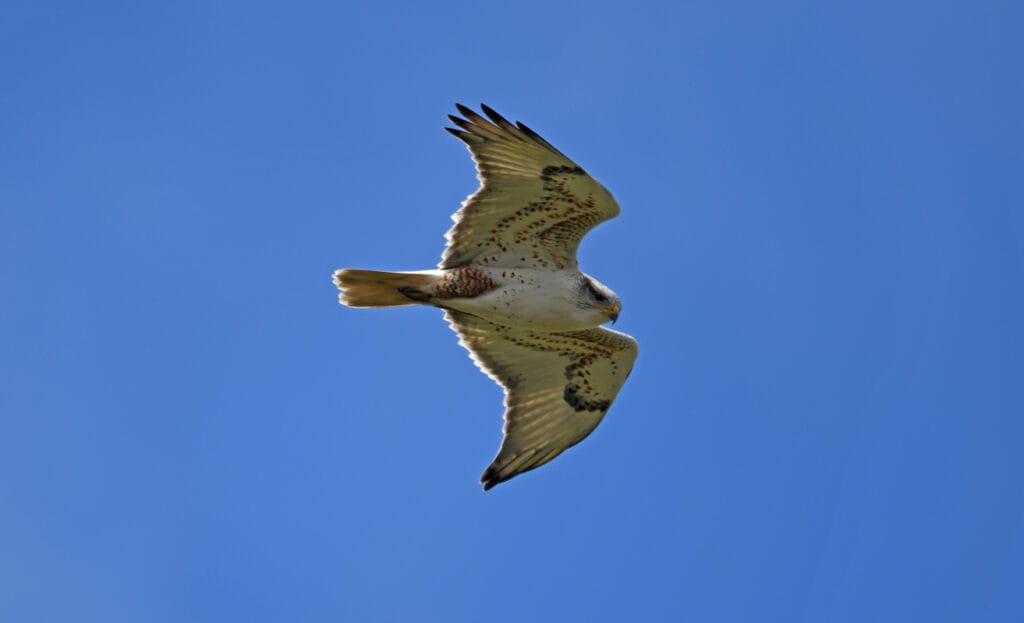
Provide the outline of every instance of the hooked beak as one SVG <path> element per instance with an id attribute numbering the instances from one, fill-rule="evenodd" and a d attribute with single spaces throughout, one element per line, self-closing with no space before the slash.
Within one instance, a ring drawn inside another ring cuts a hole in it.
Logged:
<path id="1" fill-rule="evenodd" d="M 617 321 L 621 307 L 618 303 L 610 307 L 605 307 L 598 305 L 596 307 L 606 314 L 612 322 L 613 324 Z"/>

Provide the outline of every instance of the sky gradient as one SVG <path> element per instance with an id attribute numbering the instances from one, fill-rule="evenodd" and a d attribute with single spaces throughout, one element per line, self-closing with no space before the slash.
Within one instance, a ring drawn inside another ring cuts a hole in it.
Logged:
<path id="1" fill-rule="evenodd" d="M 738 2 L 443 4 L 14 2 L 0 22 L 0 379 L 0 619 L 7 621 L 937 621 L 1024 621 L 1024 144 L 1021 7 L 1010 2 Z M 591 437 L 546 466 L 483 493 L 477 480 L 500 443 L 501 390 L 475 368 L 435 309 L 353 310 L 339 307 L 330 277 L 335 268 L 426 269 L 438 262 L 450 215 L 477 184 L 466 147 L 442 130 L 456 102 L 487 105 L 537 131 L 611 189 L 623 211 L 583 241 L 580 265 L 623 298 L 618 328 L 637 337 L 641 357 L 607 418 Z"/>

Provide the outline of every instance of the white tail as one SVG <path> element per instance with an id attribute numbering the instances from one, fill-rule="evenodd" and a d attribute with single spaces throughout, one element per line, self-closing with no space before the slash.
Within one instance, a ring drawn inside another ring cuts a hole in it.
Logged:
<path id="1" fill-rule="evenodd" d="M 352 307 L 386 307 L 418 304 L 432 297 L 430 289 L 439 279 L 438 271 L 404 272 L 391 272 L 355 269 L 341 269 L 334 273 L 334 282 L 341 291 L 339 299 L 342 304 Z"/>

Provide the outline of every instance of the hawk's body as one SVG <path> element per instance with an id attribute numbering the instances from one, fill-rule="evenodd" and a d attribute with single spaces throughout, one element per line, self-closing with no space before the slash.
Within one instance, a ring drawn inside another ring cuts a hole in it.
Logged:
<path id="1" fill-rule="evenodd" d="M 514 125 L 484 106 L 489 121 L 462 105 L 457 106 L 466 119 L 450 117 L 460 129 L 448 129 L 469 145 L 483 184 L 453 217 L 456 222 L 447 235 L 449 242 L 438 270 L 398 273 L 349 269 L 335 272 L 341 302 L 354 308 L 422 304 L 440 307 L 477 364 L 506 389 L 505 434 L 499 454 L 481 477 L 486 489 L 546 462 L 587 436 L 599 424 L 628 375 L 638 352 L 636 342 L 629 336 L 599 326 L 617 318 L 621 303 L 613 292 L 579 270 L 575 255 L 581 239 L 593 226 L 620 213 L 613 196 L 584 171 L 525 125 Z"/>
<path id="2" fill-rule="evenodd" d="M 548 331 L 565 331 L 591 328 L 608 321 L 608 314 L 594 307 L 582 308 L 573 304 L 572 295 L 584 278 L 578 271 L 547 271 L 529 268 L 469 267 L 391 274 L 404 276 L 400 286 L 391 286 L 388 294 L 394 296 L 394 302 L 387 306 L 424 303 L 468 313 L 499 324 Z M 344 275 L 349 287 L 341 296 L 342 303 L 352 307 L 385 307 L 378 298 L 363 299 L 365 292 L 354 283 L 361 274 L 374 281 L 380 278 L 380 272 L 349 269 Z"/>

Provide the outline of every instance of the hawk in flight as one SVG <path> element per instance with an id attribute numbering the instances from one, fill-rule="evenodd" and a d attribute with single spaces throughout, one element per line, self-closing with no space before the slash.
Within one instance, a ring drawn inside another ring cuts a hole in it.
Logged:
<path id="1" fill-rule="evenodd" d="M 342 304 L 352 307 L 386 307 L 418 304 L 439 307 L 477 365 L 505 389 L 504 436 L 498 454 L 480 478 L 485 490 L 549 461 L 590 434 L 602 420 L 628 376 L 638 353 L 637 343 L 631 336 L 599 326 L 618 318 L 621 300 L 607 287 L 579 270 L 576 254 L 583 236 L 596 225 L 619 214 L 620 209 L 612 195 L 583 169 L 522 123 L 513 124 L 483 104 L 487 118 L 457 103 L 461 117 L 449 116 L 456 128 L 445 128 L 468 145 L 482 184 L 452 217 L 455 223 L 446 234 L 448 243 L 437 269 L 411 272 L 386 272 L 346 268 L 333 273 Z"/>

